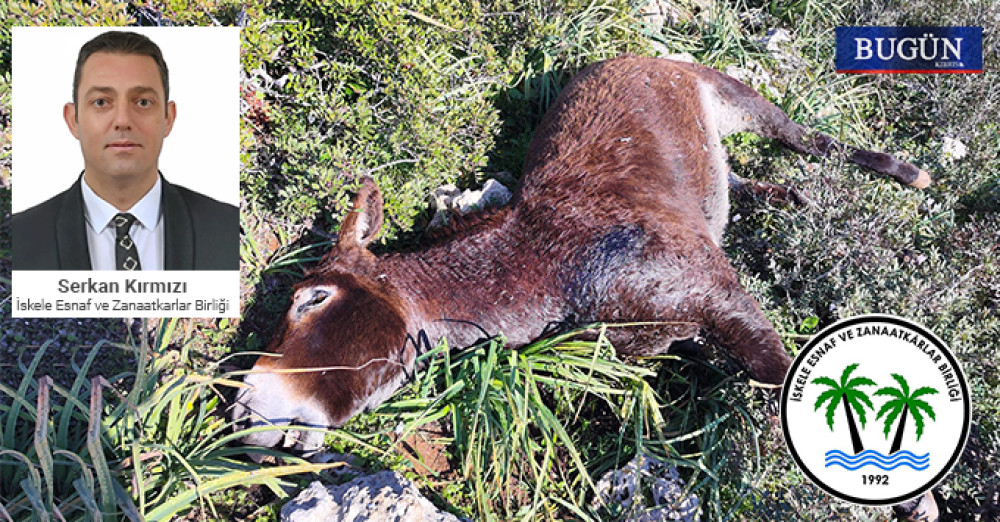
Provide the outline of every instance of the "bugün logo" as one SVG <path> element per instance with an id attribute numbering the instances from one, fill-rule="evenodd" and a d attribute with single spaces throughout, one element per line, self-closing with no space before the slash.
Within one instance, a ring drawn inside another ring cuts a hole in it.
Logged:
<path id="1" fill-rule="evenodd" d="M 837 27 L 836 32 L 836 65 L 838 73 L 982 73 L 982 27 Z"/>

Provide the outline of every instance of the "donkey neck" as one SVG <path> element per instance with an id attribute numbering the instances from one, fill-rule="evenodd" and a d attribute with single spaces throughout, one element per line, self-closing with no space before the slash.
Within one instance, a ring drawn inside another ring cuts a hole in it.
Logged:
<path id="1" fill-rule="evenodd" d="M 480 225 L 468 230 L 464 230 L 423 250 L 389 255 L 382 258 L 382 266 L 408 306 L 409 334 L 426 333 L 432 343 L 446 336 L 451 347 L 464 347 L 484 338 L 503 334 L 513 346 L 523 345 L 540 334 L 548 322 L 560 319 L 561 310 L 554 309 L 552 279 L 530 245 L 531 241 L 516 218 L 516 212 L 507 207 Z"/>

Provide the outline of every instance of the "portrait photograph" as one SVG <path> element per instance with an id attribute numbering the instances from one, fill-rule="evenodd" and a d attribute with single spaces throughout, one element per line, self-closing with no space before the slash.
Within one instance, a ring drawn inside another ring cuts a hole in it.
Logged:
<path id="1" fill-rule="evenodd" d="M 15 29 L 12 50 L 13 138 L 12 193 L 14 270 L 238 270 L 239 216 L 239 40 L 236 28 L 161 28 L 40 27 Z"/>

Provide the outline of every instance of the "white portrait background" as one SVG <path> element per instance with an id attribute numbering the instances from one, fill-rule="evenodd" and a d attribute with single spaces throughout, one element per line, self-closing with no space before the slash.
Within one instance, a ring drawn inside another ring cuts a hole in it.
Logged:
<path id="1" fill-rule="evenodd" d="M 115 29 L 138 32 L 147 36 L 160 47 L 169 71 L 170 97 L 177 105 L 177 117 L 171 133 L 164 141 L 158 166 L 168 181 L 235 205 L 239 205 L 239 103 L 240 45 L 238 28 L 219 27 L 119 28 L 97 27 L 14 27 L 12 54 L 12 210 L 18 212 L 42 202 L 70 187 L 84 168 L 79 144 L 67 127 L 62 115 L 64 104 L 72 101 L 73 77 L 76 58 L 81 46 L 100 33 Z"/>

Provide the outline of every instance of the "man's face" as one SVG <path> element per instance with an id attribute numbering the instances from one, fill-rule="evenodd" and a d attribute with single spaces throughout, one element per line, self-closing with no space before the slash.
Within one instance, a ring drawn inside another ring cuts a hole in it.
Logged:
<path id="1" fill-rule="evenodd" d="M 77 94 L 77 107 L 70 103 L 64 107 L 64 117 L 73 135 L 80 141 L 88 179 L 105 183 L 134 181 L 141 182 L 155 179 L 163 139 L 170 133 L 176 113 L 173 102 L 167 103 L 160 75 L 155 61 L 150 57 L 143 55 L 98 52 L 91 55 L 82 66 Z"/>

